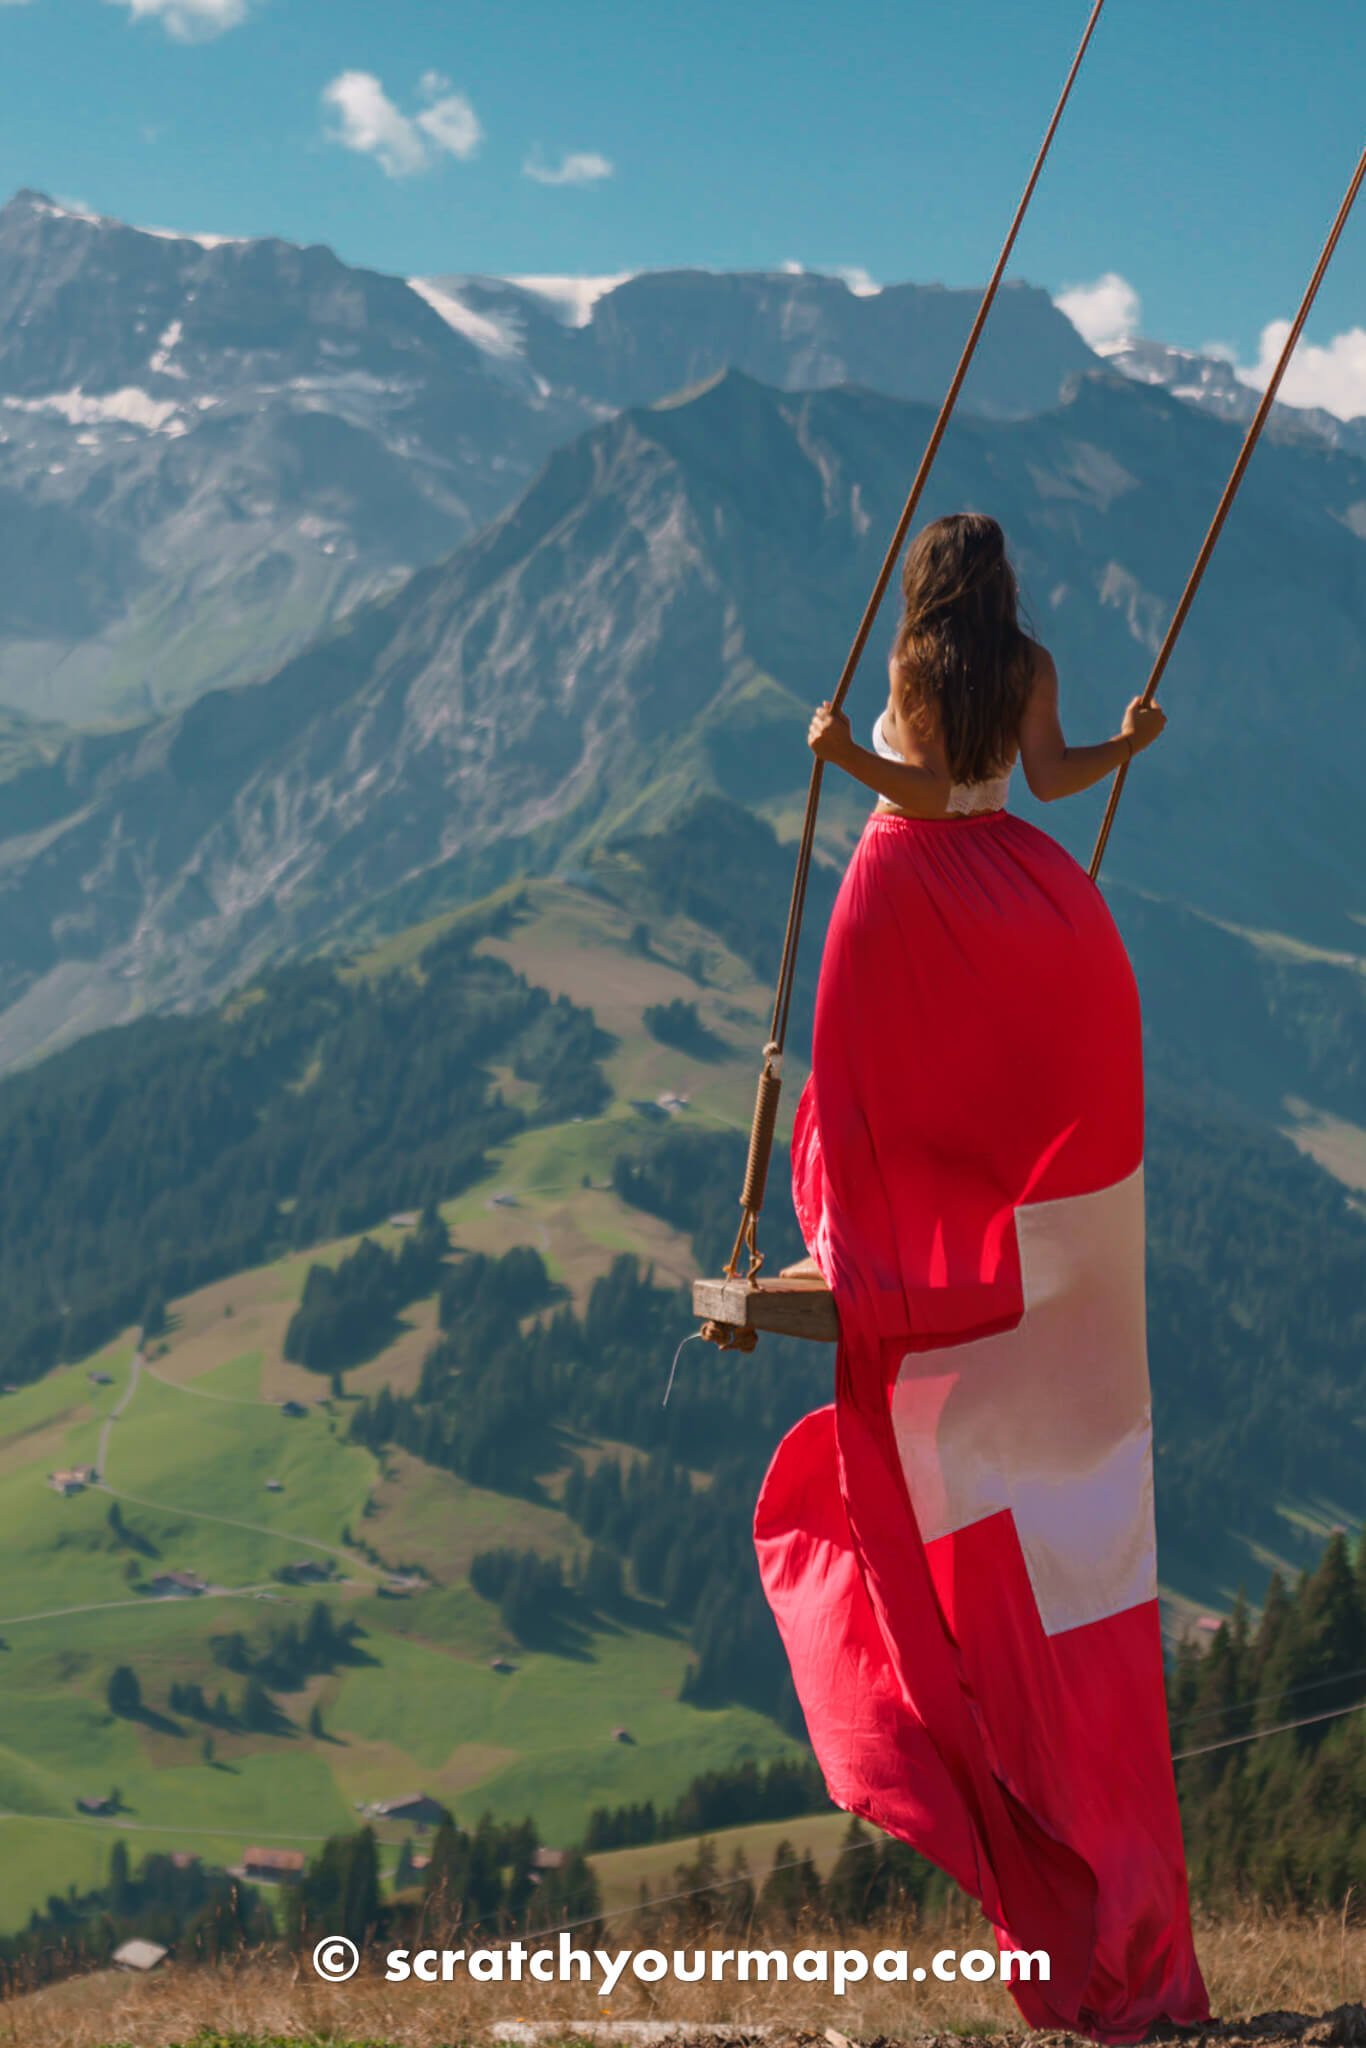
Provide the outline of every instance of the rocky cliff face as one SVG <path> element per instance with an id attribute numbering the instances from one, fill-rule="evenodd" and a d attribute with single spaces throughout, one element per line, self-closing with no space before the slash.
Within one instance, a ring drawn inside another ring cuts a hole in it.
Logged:
<path id="1" fill-rule="evenodd" d="M 509 502 L 551 449 L 596 412 L 540 391 L 531 374 L 490 376 L 487 357 L 402 280 L 346 267 L 325 248 L 165 237 L 74 214 L 35 194 L 22 194 L 0 213 L 0 702 L 68 720 L 146 715 L 216 684 L 265 674 L 330 619 L 459 543 Z"/>
<path id="2" fill-rule="evenodd" d="M 219 692 L 134 733 L 76 739 L 3 785 L 0 1056 L 8 1061 L 89 1022 L 211 996 L 265 957 L 320 940 L 387 895 L 399 906 L 473 892 L 512 871 L 562 866 L 612 831 L 656 823 L 708 786 L 759 804 L 788 805 L 806 782 L 803 713 L 834 676 L 930 421 L 925 408 L 864 393 L 782 394 L 731 373 L 686 401 L 622 414 L 559 451 L 520 502 L 488 531 L 385 602 L 367 606 L 257 687 Z M 1317 447 L 1268 447 L 1254 470 L 1165 687 L 1173 731 L 1133 775 L 1109 860 L 1113 873 L 1232 921 L 1357 950 L 1366 829 L 1359 800 L 1366 609 L 1366 465 Z M 965 504 L 991 507 L 1006 523 L 1040 635 L 1058 654 L 1071 726 L 1080 737 L 1108 733 L 1143 676 L 1236 448 L 1236 431 L 1152 391 L 1088 376 L 1054 414 L 1004 425 L 961 419 L 947 443 L 926 515 Z M 1048 814 L 1080 850 L 1094 825 L 1094 802 Z M 870 719 L 882 683 L 875 651 L 854 707 Z"/>
<path id="3" fill-rule="evenodd" d="M 956 364 L 979 302 L 979 292 L 907 283 L 872 289 L 820 274 L 654 272 L 620 280 L 509 280 L 451 277 L 432 281 L 453 320 L 464 314 L 486 324 L 485 345 L 508 361 L 527 363 L 556 390 L 573 391 L 615 408 L 654 400 L 734 368 L 781 389 L 817 389 L 849 383 L 938 405 Z M 990 417 L 1015 417 L 1052 407 L 1065 376 L 1095 364 L 1091 351 L 1044 291 L 1013 281 L 1002 290 L 963 391 L 964 409 Z"/>

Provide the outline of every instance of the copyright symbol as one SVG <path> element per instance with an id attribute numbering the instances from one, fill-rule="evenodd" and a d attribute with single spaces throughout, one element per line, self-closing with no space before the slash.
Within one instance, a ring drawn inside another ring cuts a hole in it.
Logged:
<path id="1" fill-rule="evenodd" d="M 359 1966 L 360 1956 L 356 1944 L 344 1935 L 324 1936 L 316 1945 L 312 1955 L 312 1962 L 315 1973 L 324 1980 L 335 1983 L 345 1982 L 355 1974 Z"/>

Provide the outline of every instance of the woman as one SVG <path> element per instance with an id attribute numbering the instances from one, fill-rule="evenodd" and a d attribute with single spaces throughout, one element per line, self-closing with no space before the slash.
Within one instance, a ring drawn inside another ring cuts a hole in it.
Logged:
<path id="1" fill-rule="evenodd" d="M 1135 700 L 1114 739 L 1074 749 L 1062 737 L 1053 661 L 1018 626 L 1015 580 L 995 521 L 970 515 L 935 521 L 908 550 L 889 701 L 865 750 L 827 705 L 811 721 L 810 746 L 879 795 L 831 914 L 817 1001 L 812 1070 L 793 1131 L 794 1196 L 808 1248 L 835 1295 L 841 1323 L 834 1406 L 804 1419 L 778 1449 L 755 1516 L 761 1569 L 832 1797 L 933 1858 L 984 1906 L 1005 1957 L 1048 1955 L 1011 1989 L 1030 2023 L 1134 2041 L 1156 2023 L 1198 2023 L 1209 2011 L 1191 1941 L 1166 1720 L 1152 1527 L 1151 1450 L 1143 1308 L 1142 1076 L 1137 997 L 1128 960 L 1100 893 L 1057 843 L 1004 809 L 1013 762 L 1045 801 L 1086 789 L 1158 738 L 1164 714 Z"/>
<path id="2" fill-rule="evenodd" d="M 879 812 L 921 819 L 1001 813 L 1017 755 L 1032 793 L 1046 803 L 1087 790 L 1155 741 L 1167 723 L 1161 708 L 1132 699 L 1118 735 L 1097 745 L 1068 748 L 1059 722 L 1057 673 L 1050 654 L 1019 629 L 1016 582 L 996 520 L 971 514 L 942 518 L 926 528 L 907 553 L 903 573 L 905 608 L 890 664 L 891 692 L 887 708 L 874 727 L 873 751 L 855 744 L 845 716 L 822 704 L 812 719 L 808 737 L 812 751 L 879 794 Z"/>

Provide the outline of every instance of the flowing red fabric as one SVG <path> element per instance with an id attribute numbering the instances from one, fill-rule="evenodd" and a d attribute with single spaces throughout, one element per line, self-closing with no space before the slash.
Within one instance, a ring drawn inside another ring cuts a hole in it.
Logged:
<path id="1" fill-rule="evenodd" d="M 1131 2042 L 1156 2022 L 1197 2023 L 1209 2010 L 1190 1935 L 1183 1851 L 1170 1756 L 1156 1590 L 1143 1286 L 1142 1069 L 1138 1001 L 1130 965 L 1100 893 L 1061 847 L 1026 822 L 1003 814 L 923 822 L 874 814 L 855 852 L 830 921 L 817 1000 L 812 1074 L 795 1122 L 793 1165 L 797 1216 L 840 1309 L 835 1403 L 798 1423 L 776 1452 L 755 1515 L 760 1568 L 832 1798 L 930 1857 L 982 1904 L 1004 1950 L 1045 1951 L 1050 1979 L 1011 1985 L 1027 2021 Z"/>

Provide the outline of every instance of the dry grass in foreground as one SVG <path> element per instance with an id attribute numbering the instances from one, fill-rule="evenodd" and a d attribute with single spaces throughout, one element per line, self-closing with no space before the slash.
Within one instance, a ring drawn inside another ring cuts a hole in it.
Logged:
<path id="1" fill-rule="evenodd" d="M 399 2048 L 438 2048 L 488 2037 L 493 2027 L 518 2019 L 562 2028 L 565 2040 L 592 2023 L 641 2021 L 677 2023 L 678 2033 L 716 2026 L 738 2035 L 760 2030 L 791 2040 L 820 2035 L 827 2026 L 859 2041 L 923 2041 L 933 2036 L 1021 2037 L 1019 2018 L 1005 1990 L 998 1985 L 861 1983 L 839 1999 L 826 1986 L 797 1984 L 642 1985 L 627 1977 L 605 2004 L 586 1986 L 390 1984 L 366 1971 L 344 1986 L 328 1986 L 288 1956 L 260 1956 L 216 1969 L 167 1967 L 147 1978 L 110 1971 L 60 1984 L 0 2005 L 0 2048 L 170 2048 L 208 2029 L 219 2035 L 288 2042 L 394 2044 Z M 1224 2040 L 1255 2039 L 1265 2048 L 1303 2038 L 1317 2048 L 1366 2048 L 1366 2008 L 1305 2030 L 1290 2015 L 1324 2016 L 1366 1995 L 1366 1925 L 1328 1914 L 1293 1917 L 1250 1911 L 1236 1918 L 1211 1918 L 1199 1926 L 1199 1946 L 1215 2012 L 1229 2022 L 1268 2016 L 1259 2026 L 1222 2029 Z M 912 1927 L 900 1924 L 852 1938 L 814 1927 L 788 1946 L 903 1947 L 926 1961 L 941 1947 L 990 1946 L 979 1922 L 963 1918 Z M 744 1936 L 654 1937 L 659 1946 L 747 1946 Z M 757 1930 L 747 1945 L 770 1945 Z"/>

